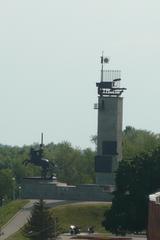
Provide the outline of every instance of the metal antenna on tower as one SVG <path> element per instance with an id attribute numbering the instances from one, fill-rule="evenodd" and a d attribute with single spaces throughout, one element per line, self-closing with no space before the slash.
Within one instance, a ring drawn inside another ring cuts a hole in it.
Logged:
<path id="1" fill-rule="evenodd" d="M 103 57 L 104 59 L 103 54 L 104 52 L 102 50 L 101 63 L 101 67 L 102 65 L 101 70 L 101 82 L 103 82 L 103 61 L 104 63 Z"/>
<path id="2" fill-rule="evenodd" d="M 103 82 L 103 75 L 104 71 L 103 66 L 104 63 L 109 63 L 109 58 L 108 57 L 104 57 L 103 55 L 104 51 L 102 51 L 101 62 L 102 67 L 101 68 L 101 82 Z"/>
<path id="3" fill-rule="evenodd" d="M 42 149 L 43 145 L 43 133 L 41 133 L 41 142 L 40 146 Z"/>

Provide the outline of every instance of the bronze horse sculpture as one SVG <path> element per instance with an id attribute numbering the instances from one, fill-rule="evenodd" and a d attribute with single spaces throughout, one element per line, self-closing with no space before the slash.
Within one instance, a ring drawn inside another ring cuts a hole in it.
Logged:
<path id="1" fill-rule="evenodd" d="M 43 158 L 43 135 L 42 133 L 41 139 L 41 143 L 39 147 L 39 149 L 34 149 L 36 148 L 31 147 L 30 152 L 30 158 L 27 160 L 26 160 L 23 162 L 25 166 L 26 165 L 31 164 L 41 167 L 41 176 L 43 179 L 47 179 L 47 177 L 48 177 L 50 180 L 53 176 L 53 171 L 55 167 L 55 164 L 47 159 Z M 49 170 L 50 171 L 52 172 L 50 176 L 49 177 L 47 176 L 48 174 Z"/>

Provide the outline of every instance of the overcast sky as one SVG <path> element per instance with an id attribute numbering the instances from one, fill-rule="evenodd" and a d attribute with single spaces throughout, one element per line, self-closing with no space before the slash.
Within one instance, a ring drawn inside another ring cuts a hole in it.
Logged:
<path id="1" fill-rule="evenodd" d="M 121 86 L 127 88 L 124 95 L 123 129 L 127 125 L 160 133 L 160 14 L 160 0 L 154 0 L 68 0 L 0 0 L 0 143 L 21 146 L 25 144 L 31 144 L 40 140 L 40 135 L 43 131 L 45 143 L 53 142 L 57 143 L 65 140 L 71 142 L 73 146 L 77 146 L 82 148 L 93 147 L 89 138 L 97 132 L 97 111 L 93 109 L 93 105 L 97 100 L 96 82 L 100 80 L 100 56 L 103 49 L 105 55 L 110 57 L 110 64 L 106 66 L 111 69 L 120 69 L 122 73 Z"/>

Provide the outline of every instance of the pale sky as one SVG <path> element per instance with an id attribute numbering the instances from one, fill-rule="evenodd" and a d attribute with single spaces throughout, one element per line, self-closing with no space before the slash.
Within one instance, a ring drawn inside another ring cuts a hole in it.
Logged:
<path id="1" fill-rule="evenodd" d="M 21 146 L 25 144 L 31 144 L 40 140 L 40 135 L 43 131 L 45 143 L 68 141 L 73 145 L 81 148 L 94 147 L 89 138 L 97 132 L 97 111 L 93 109 L 93 104 L 97 102 L 97 95 L 96 82 L 100 80 L 100 56 L 103 49 L 105 55 L 110 57 L 110 64 L 106 66 L 111 69 L 117 69 L 122 71 L 122 77 L 121 86 L 127 88 L 124 95 L 123 129 L 127 125 L 160 133 L 160 109 L 159 105 L 160 89 L 160 0 L 154 0 L 54 0 L 0 0 L 0 143 Z"/>

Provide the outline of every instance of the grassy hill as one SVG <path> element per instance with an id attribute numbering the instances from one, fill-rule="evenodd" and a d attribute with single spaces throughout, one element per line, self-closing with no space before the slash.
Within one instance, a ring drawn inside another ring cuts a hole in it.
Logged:
<path id="1" fill-rule="evenodd" d="M 52 209 L 52 211 L 53 215 L 57 217 L 59 219 L 59 223 L 61 227 L 63 232 L 67 232 L 69 230 L 69 226 L 72 225 L 76 225 L 80 226 L 81 231 L 87 231 L 87 228 L 92 225 L 95 227 L 95 231 L 101 232 L 105 232 L 105 230 L 102 226 L 101 223 L 103 219 L 104 213 L 109 206 L 110 208 L 110 205 L 102 203 L 93 204 L 89 203 L 87 204 L 71 204 L 57 207 Z"/>
<path id="2" fill-rule="evenodd" d="M 26 203 L 27 205 L 28 200 L 15 200 L 17 201 L 12 201 L 0 208 L 0 227 L 2 226 L 10 220 L 8 219 L 11 219 Z"/>
<path id="3" fill-rule="evenodd" d="M 110 205 L 106 203 L 101 203 L 93 204 L 89 203 L 87 204 L 84 203 L 80 204 L 69 204 L 58 206 L 55 208 L 51 209 L 52 214 L 56 217 L 58 218 L 59 223 L 62 230 L 62 232 L 68 232 L 69 230 L 69 226 L 73 224 L 73 225 L 77 225 L 81 227 L 81 231 L 87 231 L 88 226 L 94 225 L 93 226 L 95 227 L 95 231 L 98 232 L 105 232 L 105 230 L 101 225 L 101 221 L 102 223 L 104 213 L 106 209 L 110 207 Z M 29 239 L 23 237 L 20 231 L 7 239 L 8 240 L 27 240 Z"/>

